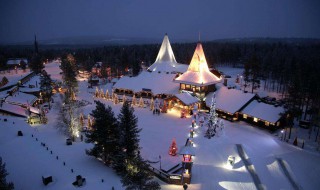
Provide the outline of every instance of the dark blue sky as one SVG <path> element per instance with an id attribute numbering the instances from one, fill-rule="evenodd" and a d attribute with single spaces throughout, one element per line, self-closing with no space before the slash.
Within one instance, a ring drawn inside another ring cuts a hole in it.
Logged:
<path id="1" fill-rule="evenodd" d="M 42 40 L 66 37 L 83 36 L 101 36 L 132 37 L 162 39 L 166 31 L 172 41 L 183 40 L 189 40 L 196 41 L 201 30 L 201 40 L 210 40 L 226 38 L 261 37 L 291 37 L 320 38 L 320 0 L 315 0 L 0 0 L 0 43 L 7 43 L 29 41 L 33 39 L 34 34 L 38 35 L 38 39 Z"/>

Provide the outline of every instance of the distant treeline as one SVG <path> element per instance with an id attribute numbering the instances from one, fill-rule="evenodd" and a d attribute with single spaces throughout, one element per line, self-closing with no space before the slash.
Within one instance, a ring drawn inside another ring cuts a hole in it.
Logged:
<path id="1" fill-rule="evenodd" d="M 248 71 L 244 74 L 248 83 L 251 81 L 264 80 L 266 89 L 277 91 L 289 99 L 293 107 L 299 110 L 303 108 L 319 110 L 320 105 L 320 75 L 318 74 L 320 70 L 320 40 L 272 40 L 265 39 L 261 40 L 257 39 L 252 40 L 248 39 L 246 40 L 226 40 L 222 41 L 202 42 L 209 67 L 215 67 L 219 65 L 227 65 L 235 67 L 242 66 Z M 142 62 L 147 66 L 154 62 L 161 45 L 162 44 L 139 45 L 129 45 L 80 48 L 57 48 L 53 49 L 43 48 L 39 45 L 40 49 L 40 53 L 43 59 L 53 59 L 70 53 L 74 56 L 79 67 L 86 70 L 91 70 L 92 66 L 97 62 L 102 62 L 104 67 L 111 67 L 112 72 L 122 71 L 126 68 L 133 68 L 133 73 L 138 75 Z M 0 47 L 0 69 L 6 68 L 6 62 L 8 58 L 26 57 L 30 61 L 34 53 L 32 47 Z M 172 46 L 176 59 L 180 63 L 189 64 L 197 43 L 174 43 Z"/>

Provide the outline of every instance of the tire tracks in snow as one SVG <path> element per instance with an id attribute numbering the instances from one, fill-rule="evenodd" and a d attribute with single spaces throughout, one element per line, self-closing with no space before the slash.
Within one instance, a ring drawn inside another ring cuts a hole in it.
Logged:
<path id="1" fill-rule="evenodd" d="M 284 174 L 294 189 L 295 190 L 302 190 L 302 188 L 294 179 L 290 173 L 283 159 L 281 158 L 276 158 L 276 160 L 281 168 L 282 168 Z"/>
<path id="2" fill-rule="evenodd" d="M 260 190 L 264 190 L 266 189 L 264 183 L 263 185 L 260 179 L 255 170 L 254 166 L 251 162 L 249 158 L 245 152 L 241 144 L 236 144 L 237 149 L 238 153 L 244 164 L 247 170 L 250 174 L 257 189 Z"/>

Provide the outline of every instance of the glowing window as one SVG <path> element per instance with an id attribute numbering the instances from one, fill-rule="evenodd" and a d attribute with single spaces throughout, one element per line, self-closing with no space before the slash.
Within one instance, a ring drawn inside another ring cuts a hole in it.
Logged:
<path id="1" fill-rule="evenodd" d="M 181 89 L 185 90 L 184 89 L 186 88 L 185 84 L 181 84 Z"/>
<path id="2" fill-rule="evenodd" d="M 243 118 L 246 119 L 247 119 L 247 115 L 245 114 L 243 114 Z"/>
<path id="3" fill-rule="evenodd" d="M 258 118 L 255 118 L 254 116 L 254 122 L 258 122 Z"/>
<path id="4" fill-rule="evenodd" d="M 269 126 L 270 124 L 267 120 L 265 123 L 266 126 Z"/>

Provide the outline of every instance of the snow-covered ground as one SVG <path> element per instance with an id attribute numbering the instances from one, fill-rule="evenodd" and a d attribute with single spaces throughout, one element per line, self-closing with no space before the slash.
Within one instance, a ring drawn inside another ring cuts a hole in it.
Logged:
<path id="1" fill-rule="evenodd" d="M 251 126 L 243 122 L 232 122 L 224 121 L 225 125 L 224 135 L 210 139 L 204 137 L 204 128 L 196 128 L 197 133 L 193 139 L 195 152 L 194 164 L 192 171 L 192 181 L 188 189 L 194 190 L 201 189 L 256 189 L 252 179 L 237 151 L 236 144 L 241 144 L 248 158 L 252 163 L 259 178 L 266 189 L 294 189 L 275 158 L 283 159 L 288 170 L 295 182 L 304 189 L 317 189 L 320 185 L 318 178 L 320 171 L 319 161 L 320 157 L 318 153 L 304 150 L 282 141 L 277 137 L 268 132 Z M 56 130 L 58 109 L 54 105 L 48 114 L 49 121 L 47 125 L 30 126 L 22 119 L 18 119 L 14 117 L 0 116 L 0 155 L 3 159 L 10 174 L 7 179 L 14 182 L 16 189 L 78 189 L 71 184 L 75 181 L 76 175 L 81 175 L 86 178 L 87 184 L 80 189 L 109 189 L 113 186 L 117 189 L 124 189 L 121 185 L 120 178 L 110 169 L 97 160 L 85 154 L 85 150 L 92 146 L 79 140 L 70 147 L 65 144 L 66 137 Z M 166 114 L 153 115 L 149 108 L 143 108 L 135 107 L 135 113 L 139 119 L 138 123 L 141 130 L 140 137 L 141 153 L 144 158 L 150 160 L 157 160 L 161 154 L 162 168 L 168 169 L 181 161 L 181 156 L 172 157 L 168 153 L 169 147 L 174 137 L 179 148 L 184 145 L 191 128 L 191 118 L 180 119 L 177 112 L 172 111 Z M 80 81 L 78 99 L 88 101 L 92 103 L 82 108 L 85 115 L 89 114 L 95 107 L 93 100 L 99 100 L 107 105 L 111 105 L 116 115 L 118 114 L 122 104 L 115 105 L 110 101 L 94 98 L 92 93 L 96 89 L 87 89 L 87 81 Z M 53 79 L 61 79 L 60 71 L 57 63 L 46 64 L 46 68 Z M 42 184 L 41 175 L 53 175 L 54 182 L 46 187 Z M 236 162 L 233 169 L 227 169 L 226 164 L 229 155 L 235 156 Z M 182 189 L 182 186 L 170 185 L 160 182 L 162 189 Z M 102 87 L 104 91 L 111 88 L 110 83 Z M 19 129 L 24 133 L 23 137 L 16 136 Z M 54 98 L 57 103 L 60 95 L 55 95 Z M 153 167 L 159 168 L 161 164 L 157 163 Z M 45 146 L 40 145 L 45 142 Z M 5 117 L 8 121 L 4 122 Z"/>

